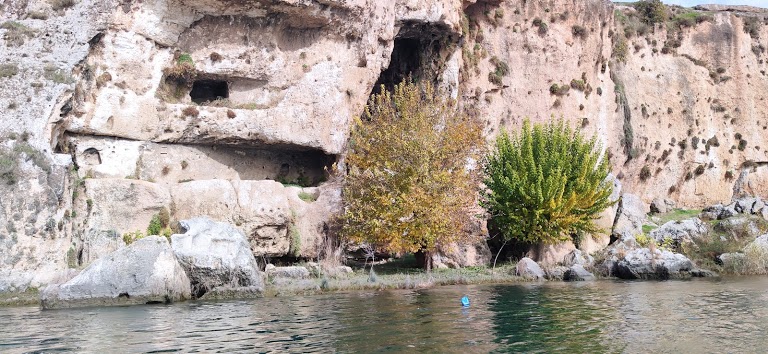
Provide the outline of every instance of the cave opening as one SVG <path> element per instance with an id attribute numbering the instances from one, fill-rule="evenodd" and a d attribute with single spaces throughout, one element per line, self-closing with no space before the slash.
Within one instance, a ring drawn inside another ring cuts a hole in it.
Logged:
<path id="1" fill-rule="evenodd" d="M 395 38 L 389 66 L 381 74 L 374 86 L 372 94 L 380 93 L 383 84 L 385 90 L 392 91 L 397 84 L 410 77 L 416 82 L 426 80 L 437 83 L 439 76 L 442 72 L 446 57 L 451 54 L 446 50 L 450 43 L 459 40 L 453 36 L 447 27 L 440 25 L 425 23 L 413 23 L 405 22 Z"/>
<path id="2" fill-rule="evenodd" d="M 422 60 L 422 56 L 423 50 L 421 40 L 414 38 L 399 38 L 395 39 L 394 46 L 389 67 L 381 73 L 374 87 L 374 93 L 380 93 L 382 84 L 387 91 L 392 91 L 395 85 L 410 77 L 417 79 Z"/>
<path id="3" fill-rule="evenodd" d="M 272 173 L 275 173 L 274 180 L 287 185 L 296 185 L 302 187 L 315 187 L 327 181 L 330 176 L 329 172 L 337 159 L 336 155 L 327 154 L 320 150 L 308 150 L 306 151 L 295 151 L 273 152 L 274 161 L 279 163 L 279 167 L 275 164 Z"/>
<path id="4" fill-rule="evenodd" d="M 83 159 L 83 164 L 86 165 L 100 165 L 102 162 L 100 154 L 98 150 L 94 148 L 90 147 L 92 148 L 88 148 L 82 153 Z"/>
<path id="5" fill-rule="evenodd" d="M 199 299 L 208 292 L 209 292 L 208 286 L 204 284 L 197 282 L 192 282 L 191 287 L 191 294 L 193 299 Z"/>
<path id="6" fill-rule="evenodd" d="M 229 98 L 229 86 L 227 81 L 219 80 L 203 79 L 194 81 L 190 93 L 190 97 L 192 101 L 198 104 L 204 104 L 212 101 Z"/>

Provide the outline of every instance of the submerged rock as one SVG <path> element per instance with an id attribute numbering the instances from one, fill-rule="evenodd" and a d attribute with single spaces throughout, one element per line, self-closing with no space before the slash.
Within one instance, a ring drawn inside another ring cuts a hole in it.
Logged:
<path id="1" fill-rule="evenodd" d="M 166 237 L 148 236 L 97 260 L 72 279 L 62 284 L 48 286 L 41 294 L 41 304 L 43 308 L 58 308 L 152 303 L 166 303 L 191 298 L 190 282 L 183 268 L 176 259 Z"/>
<path id="2" fill-rule="evenodd" d="M 263 286 L 240 287 L 220 286 L 205 293 L 200 299 L 203 300 L 216 300 L 239 299 L 249 299 L 262 297 L 264 289 Z"/>
<path id="3" fill-rule="evenodd" d="M 193 294 L 197 298 L 218 287 L 227 287 L 231 289 L 244 288 L 249 288 L 248 293 L 256 289 L 263 289 L 263 282 L 261 273 L 258 269 L 258 265 L 251 251 L 248 240 L 239 230 L 229 224 L 213 221 L 207 218 L 196 218 L 179 222 L 182 228 L 187 231 L 183 234 L 176 234 L 171 237 L 173 251 L 180 264 L 184 267 L 191 282 Z"/>
<path id="4" fill-rule="evenodd" d="M 577 264 L 572 266 L 564 273 L 563 280 L 568 281 L 588 281 L 595 280 L 595 276 L 584 268 L 582 265 Z"/>
<path id="5" fill-rule="evenodd" d="M 718 277 L 719 275 L 713 271 L 702 269 L 697 268 L 690 271 L 690 275 L 693 277 L 698 277 L 702 278 L 705 277 Z"/>
<path id="6" fill-rule="evenodd" d="M 525 257 L 518 262 L 516 266 L 516 275 L 526 278 L 537 280 L 545 280 L 546 275 L 542 268 L 536 262 L 529 258 Z"/>

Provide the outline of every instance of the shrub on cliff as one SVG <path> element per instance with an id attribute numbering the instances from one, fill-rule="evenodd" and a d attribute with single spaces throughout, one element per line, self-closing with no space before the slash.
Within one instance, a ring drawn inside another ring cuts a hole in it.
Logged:
<path id="1" fill-rule="evenodd" d="M 477 174 L 473 165 L 479 155 L 479 147 L 483 144 L 479 122 L 456 110 L 454 102 L 443 99 L 430 84 L 419 85 L 406 81 L 397 85 L 392 93 L 384 91 L 372 98 L 362 118 L 358 119 L 353 129 L 347 158 L 348 172 L 343 190 L 344 212 L 342 216 L 342 236 L 354 242 L 365 242 L 390 252 L 431 252 L 438 246 L 461 238 L 467 220 L 465 209 L 476 202 Z"/>
<path id="2" fill-rule="evenodd" d="M 666 6 L 662 2 L 661 0 L 643 0 L 635 3 L 634 6 L 638 12 L 643 22 L 650 24 L 662 23 L 666 21 L 668 17 L 667 10 Z"/>
<path id="3" fill-rule="evenodd" d="M 189 54 L 185 53 L 181 53 L 176 59 L 176 62 L 174 66 L 168 67 L 163 69 L 163 73 L 165 76 L 166 80 L 183 86 L 186 85 L 191 85 L 193 81 L 197 79 L 197 72 L 193 60 Z"/>
<path id="4" fill-rule="evenodd" d="M 527 243 L 552 243 L 570 239 L 573 234 L 598 231 L 593 221 L 611 202 L 612 184 L 605 181 L 611 167 L 595 137 L 586 140 L 578 130 L 573 130 L 561 120 L 543 125 L 532 125 L 526 119 L 520 132 L 509 135 L 504 131 L 497 139 L 495 145 L 484 166 L 486 190 L 483 194 L 481 203 L 486 209 L 505 238 Z"/>
<path id="5" fill-rule="evenodd" d="M 157 235 L 164 236 L 170 239 L 171 234 L 173 233 L 170 227 L 170 216 L 169 212 L 167 208 L 163 207 L 160 212 L 154 215 L 151 219 L 148 227 L 146 231 L 147 236 L 153 235 Z"/>
<path id="6" fill-rule="evenodd" d="M 588 37 L 588 30 L 584 27 L 579 25 L 576 25 L 572 26 L 572 32 L 573 36 L 581 39 L 584 40 Z"/>
<path id="7" fill-rule="evenodd" d="M 759 39 L 760 28 L 761 26 L 760 21 L 758 17 L 744 17 L 743 20 L 743 26 L 745 33 L 747 33 L 755 40 Z"/>

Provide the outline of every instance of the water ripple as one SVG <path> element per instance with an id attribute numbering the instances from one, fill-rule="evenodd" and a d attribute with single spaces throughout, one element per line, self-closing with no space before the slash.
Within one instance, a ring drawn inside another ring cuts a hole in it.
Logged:
<path id="1" fill-rule="evenodd" d="M 768 341 L 764 335 L 768 330 L 768 278 L 740 278 L 735 279 L 658 282 L 638 282 L 606 281 L 578 284 L 557 283 L 489 286 L 459 286 L 413 291 L 356 292 L 305 297 L 268 298 L 249 301 L 196 302 L 170 305 L 42 311 L 36 308 L 0 308 L 0 353 L 47 352 L 241 352 L 288 353 L 328 352 L 351 353 L 421 352 L 460 353 L 493 352 L 570 353 L 597 353 L 766 352 Z M 460 308 L 458 298 L 467 293 L 472 300 L 472 308 Z"/>

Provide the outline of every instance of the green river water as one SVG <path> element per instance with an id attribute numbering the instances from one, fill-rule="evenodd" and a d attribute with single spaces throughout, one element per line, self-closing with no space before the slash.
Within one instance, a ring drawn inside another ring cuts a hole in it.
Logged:
<path id="1" fill-rule="evenodd" d="M 768 277 L 742 277 L 710 280 L 651 282 L 600 281 L 588 283 L 542 283 L 454 286 L 420 290 L 336 293 L 323 295 L 268 298 L 245 301 L 191 302 L 168 305 L 42 311 L 34 307 L 0 308 L 0 353 L 46 352 L 61 351 L 104 353 L 183 352 L 267 352 L 290 353 L 322 352 L 363 353 L 391 352 L 470 353 L 504 352 L 579 353 L 768 353 Z M 465 293 L 471 298 L 471 307 L 461 308 L 460 299 Z"/>

